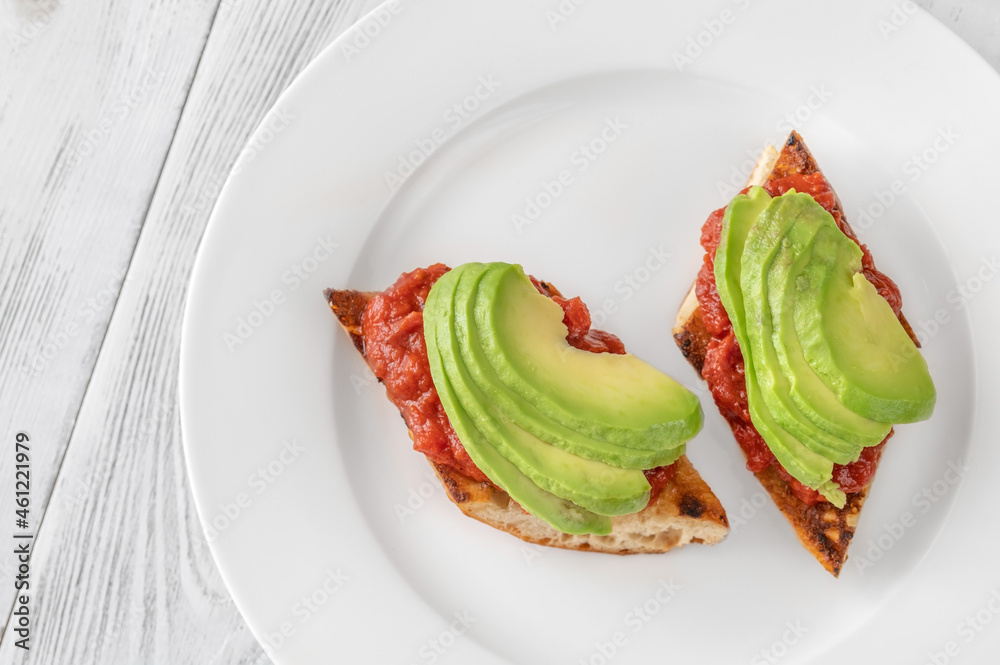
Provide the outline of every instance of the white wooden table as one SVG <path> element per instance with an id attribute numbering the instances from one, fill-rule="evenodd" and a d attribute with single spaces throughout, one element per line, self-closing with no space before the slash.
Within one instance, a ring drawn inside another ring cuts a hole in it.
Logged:
<path id="1" fill-rule="evenodd" d="M 0 513 L 0 620 L 9 622 L 18 570 L 14 533 L 32 533 L 30 652 L 17 647 L 16 621 L 9 623 L 0 645 L 0 665 L 170 664 L 241 665 L 270 663 L 244 624 L 218 574 L 196 516 L 183 464 L 177 401 L 180 326 L 188 280 L 198 245 L 222 182 L 253 129 L 286 86 L 323 47 L 379 2 L 375 0 L 6 0 L 0 4 Z M 1000 70 L 1000 0 L 918 0 L 921 4 Z M 15 445 L 19 431 L 30 436 L 31 488 L 27 530 L 15 526 Z"/>

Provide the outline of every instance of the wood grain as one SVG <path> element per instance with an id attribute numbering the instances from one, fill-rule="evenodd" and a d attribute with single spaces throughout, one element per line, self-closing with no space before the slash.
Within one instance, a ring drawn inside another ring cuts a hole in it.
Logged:
<path id="1" fill-rule="evenodd" d="M 198 522 L 184 471 L 176 403 L 180 326 L 189 273 L 218 187 L 258 122 L 289 82 L 330 40 L 376 3 L 311 1 L 255 2 L 245 0 L 220 6 L 178 126 L 94 370 L 32 558 L 35 623 L 30 657 L 6 638 L 0 646 L 0 663 L 197 663 L 230 664 L 256 662 L 261 653 L 244 625 L 217 573 Z M 133 18 L 155 21 L 146 3 Z M 154 40 L 166 45 L 180 35 L 160 33 Z M 104 184 L 115 191 L 114 180 Z"/>
<path id="2" fill-rule="evenodd" d="M 215 12 L 215 4 L 174 1 L 61 3 L 48 1 L 0 3 L 0 183 L 0 401 L 4 417 L 0 421 L 0 508 L 7 519 L 0 520 L 0 539 L 10 544 L 13 527 L 13 439 L 23 429 L 32 437 L 32 503 L 29 522 L 36 528 L 46 507 L 142 225 Z M 4 622 L 13 597 L 13 555 L 10 546 L 0 552 L 0 605 Z"/>
<path id="3" fill-rule="evenodd" d="M 90 0 L 84 4 L 55 0 L 5 0 L 0 5 L 0 332 L 0 435 L 6 443 L 18 429 L 30 432 L 35 443 L 33 513 L 35 525 L 52 494 L 32 559 L 34 625 L 31 652 L 16 649 L 8 636 L 0 644 L 0 663 L 73 664 L 264 665 L 269 662 L 246 629 L 216 571 L 196 517 L 183 466 L 176 401 L 179 330 L 185 290 L 197 246 L 224 177 L 258 121 L 287 84 L 325 44 L 378 3 L 374 0 Z M 917 0 L 926 8 L 1000 69 L 1000 4 L 995 0 Z M 8 455 L 0 455 L 0 509 L 9 516 L 12 472 Z M 5 547 L 0 555 L 0 602 L 11 605 L 11 560 Z M 10 538 L 9 522 L 3 520 L 0 538 Z"/>

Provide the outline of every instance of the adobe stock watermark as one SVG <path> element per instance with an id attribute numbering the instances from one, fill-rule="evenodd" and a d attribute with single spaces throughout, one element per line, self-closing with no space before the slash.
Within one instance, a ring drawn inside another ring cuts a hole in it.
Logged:
<path id="1" fill-rule="evenodd" d="M 281 442 L 281 449 L 279 453 L 260 466 L 247 477 L 246 482 L 247 488 L 252 491 L 240 491 L 229 501 L 218 504 L 218 511 L 206 520 L 205 529 L 208 543 L 212 543 L 232 526 L 246 510 L 252 506 L 254 498 L 266 492 L 295 461 L 306 451 L 305 447 L 294 439 L 288 439 Z"/>
<path id="2" fill-rule="evenodd" d="M 334 569 L 328 569 L 323 580 L 314 590 L 307 594 L 303 594 L 293 606 L 291 612 L 292 616 L 296 618 L 300 625 L 304 625 L 329 602 L 332 597 L 340 591 L 352 577 L 344 573 L 339 566 Z"/>
<path id="3" fill-rule="evenodd" d="M 296 116 L 284 108 L 280 108 L 268 117 L 239 154 L 232 169 L 224 173 L 216 173 L 208 178 L 206 184 L 199 189 L 196 199 L 193 203 L 185 203 L 181 205 L 182 212 L 191 213 L 207 211 L 216 200 L 219 195 L 228 175 L 235 177 L 284 131 L 291 125 Z"/>
<path id="4" fill-rule="evenodd" d="M 988 257 L 984 256 L 970 275 L 957 283 L 955 288 L 946 293 L 946 300 L 953 306 L 951 311 L 944 307 L 939 307 L 931 317 L 910 324 L 918 341 L 924 346 L 952 322 L 952 313 L 965 309 L 1000 272 L 1000 262 L 995 254 Z M 893 367 L 899 367 L 919 352 L 916 347 L 909 347 L 903 353 L 893 352 L 889 357 Z"/>
<path id="5" fill-rule="evenodd" d="M 727 510 L 727 515 L 730 525 L 730 530 L 733 534 L 738 532 L 753 520 L 768 503 L 768 496 L 763 492 L 757 491 L 748 498 L 742 497 L 739 506 L 735 509 L 731 510 Z"/>
<path id="6" fill-rule="evenodd" d="M 520 545 L 520 552 L 525 562 L 528 566 L 532 566 L 535 559 L 537 559 L 543 556 L 547 553 L 547 549 L 545 547 L 532 543 L 522 541 Z"/>
<path id="7" fill-rule="evenodd" d="M 775 137 L 767 141 L 756 150 L 750 148 L 746 152 L 747 158 L 739 164 L 731 168 L 728 180 L 720 180 L 715 184 L 721 200 L 727 203 L 738 193 L 743 190 L 762 153 L 767 146 L 782 146 L 790 132 L 800 130 L 835 96 L 834 92 L 828 89 L 824 82 L 810 87 L 802 102 L 778 118 L 774 124 Z"/>
<path id="8" fill-rule="evenodd" d="M 277 287 L 253 302 L 247 312 L 236 319 L 234 327 L 223 333 L 222 340 L 230 354 L 234 354 L 236 350 L 250 339 L 256 331 L 265 324 L 287 300 L 288 294 L 297 291 L 318 270 L 321 265 L 332 257 L 340 245 L 329 236 L 323 237 L 316 237 L 312 250 L 301 259 L 293 263 L 281 274 L 281 282 L 286 287 Z"/>
<path id="9" fill-rule="evenodd" d="M 602 126 L 589 141 L 579 144 L 568 157 L 569 167 L 561 170 L 550 179 L 540 180 L 536 194 L 525 198 L 523 208 L 518 212 L 511 214 L 512 224 L 519 235 L 541 217 L 542 213 L 575 184 L 577 175 L 582 174 L 607 151 L 609 146 L 619 139 L 628 126 L 617 117 L 606 118 Z"/>
<path id="10" fill-rule="evenodd" d="M 750 7 L 754 0 L 731 0 L 737 11 L 728 8 L 721 10 L 717 16 L 702 22 L 703 29 L 688 38 L 685 48 L 680 51 L 674 51 L 672 55 L 675 65 L 679 71 L 692 64 L 704 54 L 721 37 L 728 27 L 735 23 L 740 12 L 744 11 Z"/>
<path id="11" fill-rule="evenodd" d="M 549 25 L 550 29 L 554 32 L 562 25 L 575 15 L 579 8 L 586 4 L 590 0 L 560 0 L 556 6 L 545 11 L 545 18 Z"/>
<path id="12" fill-rule="evenodd" d="M 115 127 L 124 120 L 147 99 L 148 95 L 166 79 L 166 71 L 158 72 L 148 69 L 140 82 L 111 105 L 108 112 L 101 116 L 94 127 L 87 132 L 82 140 L 77 143 L 60 161 L 57 170 L 76 167 L 85 159 L 93 155 L 98 147 L 112 134 Z"/>
<path id="13" fill-rule="evenodd" d="M 911 497 L 911 503 L 915 510 L 903 512 L 896 521 L 883 523 L 883 529 L 879 535 L 868 540 L 863 555 L 851 557 L 851 561 L 859 574 L 864 575 L 866 569 L 871 568 L 878 562 L 904 538 L 908 531 L 918 524 L 920 517 L 928 513 L 957 486 L 965 474 L 969 471 L 969 467 L 960 461 L 949 461 L 946 469 L 940 478 Z"/>
<path id="14" fill-rule="evenodd" d="M 651 281 L 656 273 L 660 271 L 666 265 L 672 254 L 661 245 L 657 247 L 652 246 L 648 248 L 643 261 L 630 271 L 625 273 L 615 282 L 613 287 L 616 297 L 604 299 L 597 308 L 587 307 L 590 315 L 592 328 L 600 329 L 609 319 L 620 311 L 622 306 L 629 301 Z M 558 348 L 558 353 L 563 361 L 579 351 L 573 346 L 568 344 Z"/>
<path id="15" fill-rule="evenodd" d="M 478 618 L 472 615 L 468 609 L 453 612 L 452 619 L 445 628 L 425 641 L 417 650 L 416 654 L 420 662 L 428 665 L 436 662 L 463 637 L 472 626 L 478 622 Z M 415 665 L 415 661 L 410 664 Z"/>
<path id="16" fill-rule="evenodd" d="M 364 392 L 370 387 L 377 385 L 379 381 L 373 371 L 366 364 L 362 374 L 352 373 L 349 378 L 353 390 L 356 396 L 360 396 Z"/>
<path id="17" fill-rule="evenodd" d="M 125 277 L 125 270 L 115 269 L 104 286 L 91 296 L 82 301 L 77 308 L 76 316 L 58 330 L 49 334 L 27 364 L 21 367 L 20 373 L 25 377 L 36 376 L 44 372 L 50 362 L 80 334 L 82 327 L 92 322 L 115 303 Z"/>
<path id="18" fill-rule="evenodd" d="M 393 503 L 393 509 L 401 525 L 405 524 L 408 519 L 413 516 L 426 505 L 429 500 L 440 490 L 441 484 L 433 472 L 428 468 L 423 474 L 425 481 L 420 483 L 417 487 L 409 489 L 404 500 Z"/>
<path id="19" fill-rule="evenodd" d="M 890 13 L 887 17 L 881 18 L 875 23 L 883 39 L 887 41 L 895 33 L 900 31 L 918 11 L 918 6 L 911 0 L 902 0 L 904 1 L 892 5 L 892 9 Z"/>
<path id="20" fill-rule="evenodd" d="M 691 392 L 695 394 L 700 400 L 705 399 L 712 399 L 712 394 L 705 384 L 682 382 L 682 385 Z"/>
<path id="21" fill-rule="evenodd" d="M 8 40 L 12 47 L 19 48 L 26 45 L 47 28 L 51 22 L 56 11 L 60 5 L 59 0 L 41 0 L 43 1 L 34 3 L 36 11 L 28 18 L 23 21 L 17 30 L 8 34 Z"/>
<path id="22" fill-rule="evenodd" d="M 973 301 L 986 285 L 992 281 L 1000 270 L 1000 262 L 995 254 L 989 257 L 982 257 L 979 264 L 970 275 L 956 285 L 955 289 L 951 290 L 946 296 L 947 301 L 952 304 L 955 310 L 959 311 L 967 307 Z M 942 325 L 949 322 L 945 320 Z"/>
<path id="23" fill-rule="evenodd" d="M 270 658 L 287 643 L 288 639 L 294 636 L 298 628 L 310 621 L 313 616 L 340 594 L 342 590 L 352 578 L 349 574 L 345 573 L 340 566 L 332 566 L 323 572 L 324 577 L 312 590 L 305 593 L 294 603 L 290 611 L 293 620 L 286 620 L 280 623 L 275 631 L 266 633 L 261 638 L 261 645 L 266 655 Z"/>
<path id="24" fill-rule="evenodd" d="M 410 0 L 389 0 L 350 28 L 345 35 L 340 50 L 346 62 L 351 62 L 376 40 L 391 23 L 395 17 L 401 13 Z"/>
<path id="25" fill-rule="evenodd" d="M 750 665 L 774 665 L 787 655 L 792 648 L 799 643 L 804 635 L 809 632 L 808 628 L 802 625 L 800 620 L 786 622 L 784 629 L 780 636 L 770 644 L 754 654 L 750 660 Z"/>
<path id="26" fill-rule="evenodd" d="M 601 326 L 612 316 L 617 313 L 622 305 L 628 302 L 651 281 L 656 274 L 666 266 L 672 255 L 662 244 L 658 246 L 650 246 L 639 264 L 630 271 L 623 274 L 613 285 L 613 290 L 616 296 L 602 301 L 597 309 L 591 310 L 591 318 L 593 326 Z"/>
<path id="27" fill-rule="evenodd" d="M 442 145 L 470 121 L 481 107 L 503 84 L 492 75 L 485 75 L 478 78 L 476 84 L 470 93 L 447 108 L 441 115 L 441 125 L 433 129 L 426 135 L 413 140 L 414 149 L 397 155 L 395 167 L 391 170 L 385 170 L 383 175 L 390 192 L 394 193 L 416 169 L 422 164 Z"/>
<path id="28" fill-rule="evenodd" d="M 946 665 L 952 661 L 961 654 L 963 646 L 967 646 L 974 641 L 985 628 L 990 625 L 1000 612 L 1000 589 L 994 587 L 985 603 L 972 613 L 968 614 L 956 625 L 955 632 L 958 639 L 950 639 L 943 644 L 940 651 L 935 650 L 929 651 L 923 665 Z"/>
<path id="29" fill-rule="evenodd" d="M 903 176 L 894 178 L 887 187 L 873 192 L 873 200 L 857 209 L 852 225 L 859 237 L 869 230 L 909 191 L 910 187 L 919 181 L 957 142 L 962 136 L 950 126 L 937 129 L 934 137 L 925 148 L 912 154 L 899 168 Z"/>
<path id="30" fill-rule="evenodd" d="M 605 640 L 595 642 L 592 652 L 576 661 L 576 665 L 607 665 L 613 661 L 628 644 L 631 639 L 645 628 L 661 610 L 671 602 L 682 587 L 672 579 L 659 580 L 656 586 L 646 599 L 632 607 L 623 617 L 622 622 L 625 629 L 616 631 Z"/>

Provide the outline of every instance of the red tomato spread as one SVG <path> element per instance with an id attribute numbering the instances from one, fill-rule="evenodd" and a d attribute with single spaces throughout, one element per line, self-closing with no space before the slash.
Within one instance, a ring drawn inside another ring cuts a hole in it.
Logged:
<path id="1" fill-rule="evenodd" d="M 375 376 L 384 384 L 389 399 L 396 405 L 412 434 L 414 448 L 435 462 L 453 467 L 469 477 L 482 481 L 488 479 L 472 462 L 448 420 L 432 381 L 424 336 L 422 311 L 431 287 L 449 268 L 441 263 L 425 269 L 418 269 L 402 275 L 392 287 L 372 298 L 366 307 L 362 322 L 365 356 Z"/>
<path id="2" fill-rule="evenodd" d="M 384 385 L 389 399 L 396 405 L 412 434 L 414 449 L 438 464 L 447 465 L 476 480 L 488 482 L 488 478 L 476 467 L 450 424 L 432 381 L 423 330 L 422 312 L 431 287 L 449 268 L 441 263 L 403 274 L 392 287 L 374 296 L 367 305 L 362 323 L 365 356 L 374 374 Z M 592 328 L 588 307 L 578 298 L 566 299 L 551 285 L 532 278 L 535 287 L 563 308 L 568 343 L 579 349 L 597 353 L 625 354 L 624 345 L 615 335 Z M 673 476 L 672 465 L 646 471 L 653 499 Z"/>
<path id="3" fill-rule="evenodd" d="M 722 414 L 726 419 L 747 458 L 747 468 L 755 473 L 773 465 L 800 500 L 811 505 L 825 500 L 819 493 L 801 484 L 782 468 L 751 422 L 747 399 L 743 357 L 732 329 L 731 322 L 719 297 L 714 276 L 714 258 L 719 244 L 724 213 L 724 208 L 712 212 L 702 229 L 701 243 L 706 253 L 696 284 L 696 292 L 705 326 L 712 338 L 707 349 L 702 373 Z M 844 218 L 839 204 L 832 189 L 821 172 L 808 175 L 794 175 L 771 180 L 763 186 L 771 196 L 780 196 L 791 189 L 809 194 L 833 216 L 839 228 L 860 246 L 863 253 L 862 272 L 900 317 L 901 296 L 895 283 L 876 268 L 868 248 L 860 242 Z M 878 445 L 864 449 L 858 461 L 847 465 L 833 465 L 833 479 L 846 494 L 856 493 L 868 485 L 875 471 L 885 445 L 884 441 Z"/>

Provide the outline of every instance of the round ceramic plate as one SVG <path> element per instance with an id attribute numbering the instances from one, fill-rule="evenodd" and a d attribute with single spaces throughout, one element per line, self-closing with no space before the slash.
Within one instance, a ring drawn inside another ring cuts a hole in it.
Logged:
<path id="1" fill-rule="evenodd" d="M 1000 583 L 995 478 L 1000 450 L 995 444 L 1000 388 L 995 331 L 1000 328 L 999 229 L 990 183 L 999 183 L 1000 78 L 963 43 L 908 2 L 725 2 L 400 0 L 376 10 L 329 47 L 279 100 L 231 175 L 206 232 L 192 280 L 184 325 L 181 392 L 185 449 L 198 509 L 222 575 L 253 632 L 278 665 L 322 663 L 707 663 L 978 662 L 1000 644 Z M 416 266 L 496 260 L 514 262 L 590 304 L 596 324 L 621 336 L 629 349 L 699 392 L 706 412 L 706 428 L 688 446 L 689 456 L 727 508 L 733 531 L 717 546 L 692 545 L 665 555 L 618 557 L 534 547 L 465 517 L 447 499 L 422 456 L 412 451 L 405 427 L 326 306 L 324 287 L 380 290 Z M 882 269 L 900 284 L 907 316 L 919 333 L 940 397 L 931 421 L 899 428 L 884 457 L 840 579 L 834 579 L 808 554 L 745 466 L 729 430 L 670 337 L 671 321 L 701 262 L 700 226 L 741 187 L 763 145 L 780 142 L 793 127 L 803 135 Z"/>

